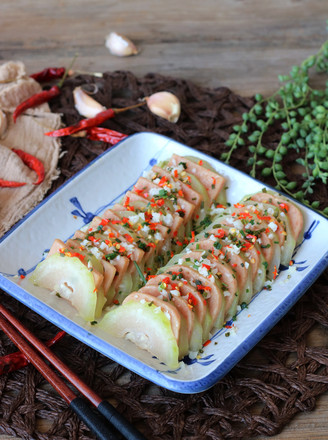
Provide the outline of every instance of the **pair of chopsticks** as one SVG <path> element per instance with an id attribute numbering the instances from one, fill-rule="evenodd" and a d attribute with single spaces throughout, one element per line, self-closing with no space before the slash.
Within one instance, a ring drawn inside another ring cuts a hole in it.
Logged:
<path id="1" fill-rule="evenodd" d="M 4 306 L 0 304 L 0 328 L 14 343 L 67 403 L 70 407 L 89 428 L 101 440 L 120 440 L 120 433 L 129 440 L 145 440 L 145 437 L 138 431 L 107 401 L 102 399 L 72 371 L 45 345 L 18 321 Z M 85 399 L 76 395 L 56 373 L 52 370 L 39 353 L 40 353 L 82 394 L 92 403 L 95 408 L 92 408 Z M 22 335 L 27 339 L 25 340 Z"/>

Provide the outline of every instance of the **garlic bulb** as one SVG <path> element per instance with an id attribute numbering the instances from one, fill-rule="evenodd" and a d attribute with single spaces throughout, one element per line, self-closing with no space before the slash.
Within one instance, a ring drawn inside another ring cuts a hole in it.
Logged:
<path id="1" fill-rule="evenodd" d="M 83 91 L 81 87 L 76 87 L 73 91 L 73 95 L 74 99 L 75 107 L 79 114 L 87 118 L 91 118 L 95 116 L 100 112 L 101 112 L 107 109 L 103 106 L 86 93 Z"/>
<path id="2" fill-rule="evenodd" d="M 3 136 L 7 128 L 8 124 L 7 118 L 5 113 L 1 110 L 0 111 L 0 139 Z"/>
<path id="3" fill-rule="evenodd" d="M 153 94 L 146 98 L 145 97 L 149 110 L 156 115 L 161 117 L 171 122 L 176 123 L 179 118 L 181 110 L 180 102 L 178 98 L 173 94 L 169 92 L 164 91 L 162 92 L 158 92 Z"/>
<path id="4" fill-rule="evenodd" d="M 115 32 L 111 32 L 106 38 L 106 42 L 105 44 L 111 54 L 118 56 L 123 56 L 121 57 L 135 55 L 139 52 L 133 42 L 126 37 Z"/>

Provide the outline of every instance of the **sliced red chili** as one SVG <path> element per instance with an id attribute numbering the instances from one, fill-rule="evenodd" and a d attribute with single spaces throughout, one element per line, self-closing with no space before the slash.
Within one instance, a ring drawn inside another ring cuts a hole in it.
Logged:
<path id="1" fill-rule="evenodd" d="M 48 67 L 50 68 L 46 68 L 39 72 L 30 75 L 30 77 L 40 83 L 48 82 L 55 79 L 59 79 L 63 77 L 65 73 L 66 69 L 63 67 L 58 68 L 54 67 Z"/>
<path id="2" fill-rule="evenodd" d="M 11 188 L 20 187 L 26 185 L 26 182 L 9 181 L 7 180 L 0 179 L 0 187 L 6 187 Z"/>
<path id="3" fill-rule="evenodd" d="M 37 158 L 29 153 L 19 149 L 12 149 L 21 159 L 23 162 L 25 164 L 31 169 L 37 173 L 38 179 L 38 180 L 33 184 L 38 185 L 43 182 L 45 176 L 45 172 L 43 163 Z"/>
<path id="4" fill-rule="evenodd" d="M 58 86 L 56 85 L 47 90 L 45 90 L 39 93 L 33 95 L 29 98 L 27 99 L 17 106 L 13 114 L 13 119 L 15 123 L 17 118 L 17 117 L 27 110 L 28 109 L 36 107 L 42 104 L 47 102 L 54 97 L 58 96 L 60 94 L 60 90 Z"/>

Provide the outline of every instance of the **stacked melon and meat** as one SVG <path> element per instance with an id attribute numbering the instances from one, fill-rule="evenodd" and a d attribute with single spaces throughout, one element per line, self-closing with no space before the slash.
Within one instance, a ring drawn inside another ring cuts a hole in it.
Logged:
<path id="1" fill-rule="evenodd" d="M 278 194 L 264 191 L 247 197 L 229 208 L 225 203 L 224 192 L 225 180 L 207 164 L 195 159 L 173 155 L 169 161 L 155 167 L 137 182 L 133 189 L 127 192 L 121 203 L 106 211 L 102 217 L 95 217 L 90 224 L 65 243 L 55 240 L 47 259 L 38 266 L 33 276 L 34 283 L 53 290 L 70 301 L 87 321 L 97 319 L 105 305 L 110 307 L 98 326 L 115 337 L 125 338 L 156 356 L 170 368 L 177 367 L 179 360 L 191 352 L 197 352 L 208 338 L 212 330 L 221 328 L 226 321 L 234 316 L 241 305 L 249 303 L 252 297 L 277 276 L 280 265 L 288 266 L 303 228 L 303 215 L 296 206 Z"/>

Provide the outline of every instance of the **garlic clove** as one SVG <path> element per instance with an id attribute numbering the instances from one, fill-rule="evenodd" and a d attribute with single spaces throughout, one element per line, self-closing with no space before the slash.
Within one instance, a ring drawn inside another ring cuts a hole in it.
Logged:
<path id="1" fill-rule="evenodd" d="M 7 118 L 5 113 L 1 110 L 0 111 L 0 138 L 5 134 L 8 124 Z"/>
<path id="2" fill-rule="evenodd" d="M 106 38 L 105 46 L 107 47 L 111 54 L 118 56 L 129 56 L 138 54 L 138 50 L 132 41 L 126 37 L 122 35 L 115 32 L 111 32 Z"/>
<path id="3" fill-rule="evenodd" d="M 169 92 L 164 91 L 162 92 L 158 92 L 153 94 L 146 98 L 147 105 L 150 111 L 156 115 L 161 117 L 171 122 L 176 123 L 180 117 L 181 107 L 179 99 L 173 94 Z"/>
<path id="4" fill-rule="evenodd" d="M 81 87 L 76 87 L 73 91 L 73 95 L 74 99 L 75 107 L 79 114 L 87 118 L 91 118 L 95 116 L 100 112 L 101 112 L 107 109 L 83 91 Z"/>

